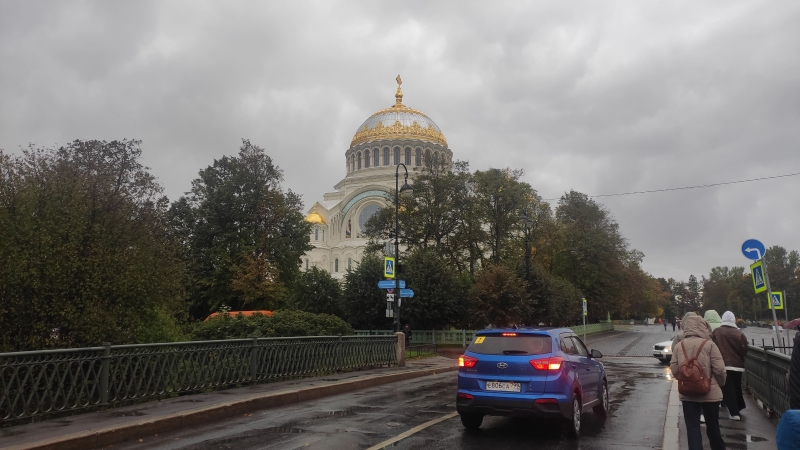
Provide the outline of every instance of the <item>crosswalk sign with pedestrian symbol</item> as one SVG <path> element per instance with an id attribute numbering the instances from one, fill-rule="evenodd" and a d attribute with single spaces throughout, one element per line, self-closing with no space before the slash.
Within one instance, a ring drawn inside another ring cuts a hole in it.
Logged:
<path id="1" fill-rule="evenodd" d="M 391 257 L 384 257 L 384 277 L 388 279 L 393 279 L 395 276 L 395 259 Z"/>
<path id="2" fill-rule="evenodd" d="M 771 308 L 776 309 L 784 309 L 783 293 L 781 292 L 771 292 L 770 297 Z"/>
<path id="3" fill-rule="evenodd" d="M 764 273 L 764 269 L 762 261 L 758 261 L 750 266 L 754 287 L 754 289 L 756 294 L 763 292 L 767 290 Z"/>

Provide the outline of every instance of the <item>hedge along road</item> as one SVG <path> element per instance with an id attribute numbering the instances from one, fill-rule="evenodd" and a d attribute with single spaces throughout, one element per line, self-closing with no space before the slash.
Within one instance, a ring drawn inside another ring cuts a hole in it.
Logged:
<path id="1" fill-rule="evenodd" d="M 401 449 L 440 449 L 531 448 L 532 443 L 543 449 L 575 449 L 660 448 L 662 441 L 668 396 L 671 385 L 667 367 L 652 358 L 617 357 L 603 359 L 608 375 L 612 409 L 606 420 L 587 412 L 584 417 L 583 434 L 579 441 L 570 440 L 559 423 L 506 418 L 487 417 L 478 432 L 466 431 L 455 414 L 456 376 L 453 372 L 396 383 L 274 409 L 255 411 L 250 414 L 209 424 L 202 428 L 188 429 L 152 436 L 143 436 L 138 440 L 115 445 L 113 449 L 293 449 L 298 448 L 321 449 L 361 449 L 385 445 Z"/>

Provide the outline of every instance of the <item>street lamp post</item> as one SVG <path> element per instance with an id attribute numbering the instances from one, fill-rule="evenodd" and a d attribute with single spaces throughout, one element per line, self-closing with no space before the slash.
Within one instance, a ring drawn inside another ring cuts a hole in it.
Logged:
<path id="1" fill-rule="evenodd" d="M 530 266 L 531 252 L 529 239 L 530 231 L 530 226 L 533 221 L 529 218 L 527 209 L 524 209 L 519 218 L 519 221 L 523 223 L 525 238 L 525 270 L 526 278 L 528 278 L 530 274 Z"/>
<path id="2" fill-rule="evenodd" d="M 394 244 L 395 262 L 395 279 L 396 307 L 394 315 L 394 322 L 393 326 L 395 332 L 399 332 L 401 328 L 400 323 L 400 313 L 401 295 L 399 274 L 397 269 L 399 268 L 399 203 L 400 197 L 409 198 L 413 195 L 413 186 L 408 184 L 408 172 L 407 167 L 401 163 L 396 166 L 395 209 L 395 240 Z M 403 187 L 399 187 L 399 168 L 402 166 L 405 172 Z"/>

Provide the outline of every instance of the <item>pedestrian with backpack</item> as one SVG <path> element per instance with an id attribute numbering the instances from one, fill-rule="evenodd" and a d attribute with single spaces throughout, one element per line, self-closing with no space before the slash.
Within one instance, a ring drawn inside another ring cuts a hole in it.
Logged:
<path id="1" fill-rule="evenodd" d="M 726 446 L 722 438 L 719 423 L 719 404 L 723 398 L 721 387 L 725 385 L 726 377 L 725 365 L 719 349 L 711 338 L 710 325 L 701 317 L 694 315 L 684 318 L 683 325 L 684 337 L 673 350 L 673 355 L 670 365 L 671 372 L 675 376 L 683 408 L 689 450 L 703 450 L 700 420 L 701 413 L 705 416 L 708 437 L 712 450 L 725 450 Z"/>

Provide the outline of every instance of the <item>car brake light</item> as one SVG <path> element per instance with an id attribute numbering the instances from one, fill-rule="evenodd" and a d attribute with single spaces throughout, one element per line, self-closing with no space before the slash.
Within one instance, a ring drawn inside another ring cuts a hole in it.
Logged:
<path id="1" fill-rule="evenodd" d="M 556 356 L 553 357 L 533 360 L 529 361 L 531 365 L 537 370 L 560 370 L 562 366 L 563 358 Z"/>
<path id="2" fill-rule="evenodd" d="M 501 334 L 503 335 L 501 336 L 506 337 L 516 337 L 517 335 L 517 333 L 507 332 L 505 332 Z"/>
<path id="3" fill-rule="evenodd" d="M 469 399 L 473 399 L 474 398 L 472 395 L 464 393 L 458 393 L 457 396 L 459 398 Z"/>
<path id="4" fill-rule="evenodd" d="M 458 362 L 458 366 L 461 367 L 471 368 L 475 366 L 478 361 L 478 359 L 470 356 L 465 355 L 461 355 L 463 356 L 460 356 Z"/>
<path id="5" fill-rule="evenodd" d="M 557 400 L 554 398 L 539 398 L 534 401 L 534 403 L 541 404 L 557 404 Z"/>

